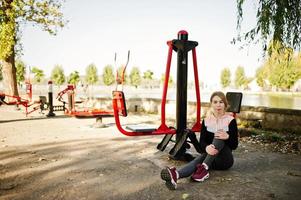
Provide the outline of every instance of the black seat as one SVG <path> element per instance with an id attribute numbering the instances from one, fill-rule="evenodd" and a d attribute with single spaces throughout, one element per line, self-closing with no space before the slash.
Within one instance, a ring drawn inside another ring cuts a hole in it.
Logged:
<path id="1" fill-rule="evenodd" d="M 226 96 L 229 106 L 227 110 L 227 112 L 239 113 L 240 111 L 241 105 L 243 94 L 240 92 L 228 92 L 227 91 Z"/>

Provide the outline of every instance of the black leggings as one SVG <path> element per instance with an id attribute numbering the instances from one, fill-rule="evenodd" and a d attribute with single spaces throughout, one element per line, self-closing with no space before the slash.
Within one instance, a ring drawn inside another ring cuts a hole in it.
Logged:
<path id="1" fill-rule="evenodd" d="M 210 169 L 220 170 L 224 170 L 228 169 L 233 166 L 234 161 L 231 149 L 226 145 L 225 145 L 223 140 L 214 139 L 212 143 L 219 151 L 219 153 L 218 154 L 213 156 L 206 153 L 204 153 L 194 159 L 179 170 L 178 169 L 179 177 L 180 178 L 187 177 L 191 175 L 196 170 L 196 166 L 201 163 L 205 162 Z"/>

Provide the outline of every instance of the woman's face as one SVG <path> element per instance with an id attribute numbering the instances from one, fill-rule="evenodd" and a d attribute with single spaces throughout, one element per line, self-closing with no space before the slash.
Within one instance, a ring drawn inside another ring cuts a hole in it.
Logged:
<path id="1" fill-rule="evenodd" d="M 218 96 L 214 96 L 212 99 L 211 106 L 216 114 L 223 114 L 225 110 L 225 105 L 222 99 Z"/>

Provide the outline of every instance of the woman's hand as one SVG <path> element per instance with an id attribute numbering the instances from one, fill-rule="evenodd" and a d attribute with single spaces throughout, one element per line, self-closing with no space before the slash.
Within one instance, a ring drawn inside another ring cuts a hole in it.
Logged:
<path id="1" fill-rule="evenodd" d="M 211 144 L 207 146 L 205 150 L 206 150 L 206 152 L 210 155 L 216 155 L 218 152 L 218 150 L 214 148 L 216 147 L 212 144 Z"/>
<path id="2" fill-rule="evenodd" d="M 214 135 L 215 138 L 218 139 L 223 140 L 227 140 L 229 138 L 229 134 L 226 132 L 222 130 L 218 130 Z"/>

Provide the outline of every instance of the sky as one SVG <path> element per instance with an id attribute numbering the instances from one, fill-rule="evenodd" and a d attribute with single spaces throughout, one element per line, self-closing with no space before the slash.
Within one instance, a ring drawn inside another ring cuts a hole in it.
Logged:
<path id="1" fill-rule="evenodd" d="M 199 79 L 208 85 L 218 85 L 220 81 L 220 71 L 226 67 L 230 68 L 233 79 L 236 67 L 240 65 L 244 67 L 247 76 L 254 76 L 256 70 L 262 63 L 261 50 L 259 46 L 252 45 L 246 49 L 241 50 L 238 45 L 234 45 L 229 42 L 237 35 L 236 24 L 237 19 L 236 0 L 135 0 L 91 0 L 87 1 L 77 0 L 66 0 L 63 10 L 64 16 L 69 22 L 55 37 L 30 24 L 24 24 L 22 35 L 23 54 L 20 58 L 29 66 L 35 66 L 43 70 L 48 77 L 55 65 L 62 65 L 67 76 L 76 69 L 81 75 L 85 75 L 85 70 L 88 65 L 93 63 L 97 66 L 99 75 L 101 75 L 105 66 L 109 64 L 114 66 L 114 56 L 117 52 L 117 67 L 126 63 L 127 51 L 131 51 L 130 61 L 127 70 L 128 74 L 133 67 L 139 67 L 142 73 L 147 70 L 153 71 L 155 77 L 159 78 L 165 71 L 168 49 L 166 42 L 177 38 L 178 31 L 185 30 L 189 33 L 189 40 L 197 41 L 198 45 L 196 49 L 199 75 Z M 246 16 L 242 27 L 246 30 L 256 23 L 254 16 L 256 12 L 254 5 L 249 3 L 245 6 Z M 189 52 L 188 66 L 189 70 L 188 80 L 193 80 L 193 71 L 192 56 Z M 176 52 L 174 52 L 171 69 L 171 74 L 175 80 L 176 74 Z"/>

